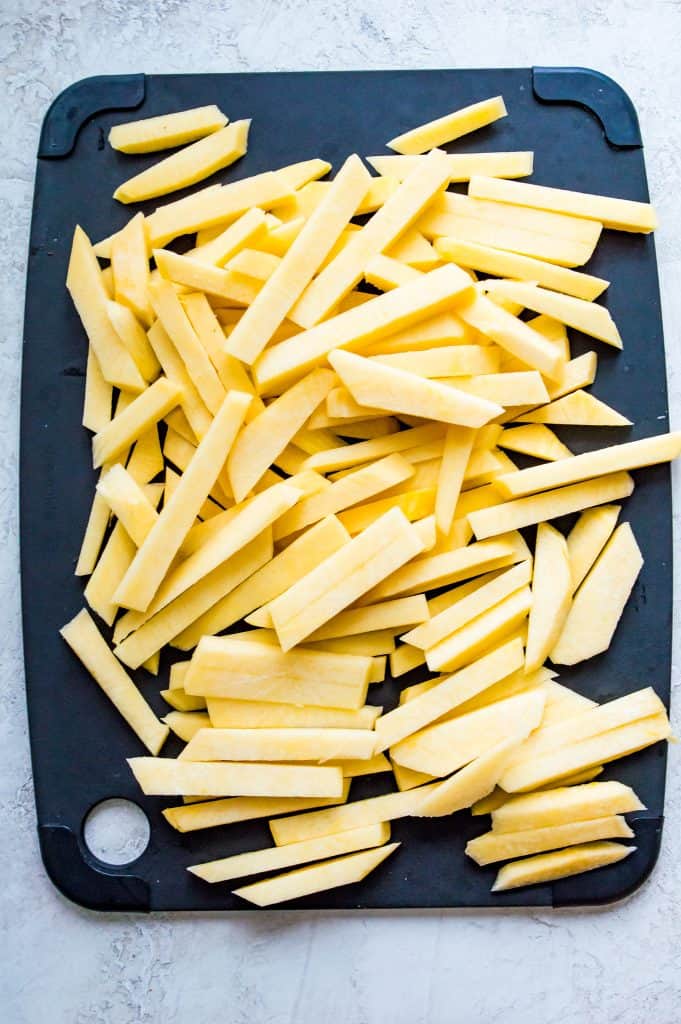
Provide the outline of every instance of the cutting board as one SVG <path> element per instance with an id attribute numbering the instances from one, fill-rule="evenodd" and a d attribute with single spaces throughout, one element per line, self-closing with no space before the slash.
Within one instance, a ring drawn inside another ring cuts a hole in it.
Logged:
<path id="1" fill-rule="evenodd" d="M 615 82 L 590 70 L 533 68 L 527 69 L 122 76 L 85 79 L 58 96 L 45 117 L 38 154 L 26 295 L 21 422 L 21 557 L 26 683 L 40 846 L 45 866 L 56 887 L 76 903 L 102 910 L 244 910 L 227 885 L 207 885 L 184 870 L 193 863 L 271 844 L 266 820 L 181 835 L 164 822 L 161 809 L 178 801 L 142 797 L 125 760 L 145 751 L 57 633 L 83 604 L 83 581 L 72 575 L 95 484 L 89 435 L 80 427 L 87 341 L 64 285 L 73 227 L 79 222 L 94 241 L 122 226 L 133 211 L 110 198 L 117 184 L 159 159 L 155 154 L 128 156 L 113 151 L 105 141 L 112 124 L 215 102 L 233 119 L 254 118 L 247 157 L 206 183 L 233 180 L 318 155 L 338 166 L 352 150 L 365 156 L 385 153 L 384 140 L 451 110 L 501 92 L 511 116 L 454 144 L 456 152 L 535 150 L 534 182 L 648 201 L 643 151 L 634 106 Z M 666 749 L 660 744 L 609 767 L 601 778 L 617 778 L 634 787 L 648 809 L 633 816 L 638 851 L 620 864 L 556 883 L 492 895 L 495 865 L 481 870 L 464 856 L 465 843 L 488 828 L 488 821 L 463 812 L 444 819 L 395 821 L 392 836 L 403 843 L 398 852 L 362 883 L 297 901 L 295 908 L 440 908 L 598 904 L 621 898 L 641 884 L 656 862 L 662 827 Z M 625 507 L 646 562 L 608 654 L 561 672 L 561 681 L 600 702 L 650 684 L 669 702 L 672 595 L 671 496 L 668 466 L 637 472 L 637 488 Z M 624 337 L 623 353 L 598 344 L 599 372 L 593 392 L 634 421 L 634 428 L 606 433 L 615 442 L 661 433 L 668 427 L 664 349 L 653 236 L 605 232 L 588 270 L 613 282 L 604 298 Z M 152 824 L 150 845 L 134 863 L 116 869 L 97 860 L 83 843 L 83 821 L 98 802 L 116 797 L 131 799 L 143 808 Z M 166 684 L 170 660 L 164 653 L 158 681 L 142 670 L 133 675 L 159 715 L 168 710 L 157 691 Z M 371 702 L 394 707 L 400 689 L 424 677 L 419 670 L 371 689 Z M 605 432 L 574 428 L 557 431 L 576 452 L 603 445 Z M 353 781 L 353 799 L 388 791 L 391 775 Z M 571 331 L 574 355 L 594 346 L 591 341 Z M 163 754 L 174 755 L 181 745 L 171 738 Z M 159 201 L 137 206 L 148 213 Z"/>

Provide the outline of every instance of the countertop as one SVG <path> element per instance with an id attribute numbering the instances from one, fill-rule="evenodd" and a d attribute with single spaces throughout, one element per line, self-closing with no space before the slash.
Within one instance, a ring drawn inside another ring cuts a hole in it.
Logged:
<path id="1" fill-rule="evenodd" d="M 616 78 L 631 95 L 640 114 L 651 192 L 662 222 L 657 237 L 667 349 L 670 409 L 673 425 L 681 426 L 681 189 L 681 109 L 679 105 L 681 6 L 678 0 L 499 0 L 391 0 L 339 1 L 252 0 L 248 3 L 201 0 L 16 0 L 0 5 L 0 66 L 5 99 L 0 108 L 0 274 L 5 302 L 0 347 L 0 688 L 0 821 L 4 872 L 0 922 L 4 950 L 0 970 L 0 1003 L 6 1024 L 126 1024 L 166 1022 L 170 1024 L 313 1024 L 324 1019 L 339 1024 L 633 1024 L 675 1024 L 681 1017 L 681 777 L 678 748 L 671 747 L 665 833 L 660 861 L 650 880 L 629 900 L 613 908 L 588 912 L 291 914 L 273 912 L 225 917 L 181 915 L 99 915 L 78 909 L 60 896 L 45 876 L 37 848 L 24 699 L 19 604 L 17 508 L 18 409 L 25 265 L 38 133 L 49 101 L 71 81 L 100 73 L 476 66 L 576 65 L 594 67 Z M 678 694 L 679 603 L 676 599 L 673 686 Z M 677 507 L 681 474 L 674 472 Z"/>

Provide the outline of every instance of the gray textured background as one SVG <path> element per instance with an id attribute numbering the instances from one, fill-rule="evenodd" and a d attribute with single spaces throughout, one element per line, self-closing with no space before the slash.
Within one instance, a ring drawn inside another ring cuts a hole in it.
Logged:
<path id="1" fill-rule="evenodd" d="M 672 420 L 681 423 L 679 324 L 681 317 L 681 89 L 681 5 L 678 0 L 499 0 L 367 0 L 359 5 L 347 0 L 251 0 L 234 3 L 205 0 L 0 0 L 0 67 L 4 97 L 0 110 L 0 274 L 4 303 L 0 348 L 0 829 L 2 844 L 0 1015 L 7 1024 L 130 1024 L 134 1022 L 311 1024 L 331 1019 L 338 1024 L 597 1024 L 676 1024 L 681 1018 L 681 860 L 679 856 L 681 789 L 678 752 L 671 750 L 666 831 L 661 860 L 650 882 L 628 902 L 608 911 L 522 914 L 431 913 L 344 915 L 266 913 L 246 916 L 101 916 L 79 910 L 57 895 L 44 875 L 37 850 L 24 703 L 20 634 L 16 497 L 18 405 L 24 276 L 36 147 L 41 120 L 53 96 L 76 78 L 103 73 L 394 67 L 588 65 L 613 75 L 630 93 L 640 112 L 652 196 L 662 219 L 658 237 Z"/>

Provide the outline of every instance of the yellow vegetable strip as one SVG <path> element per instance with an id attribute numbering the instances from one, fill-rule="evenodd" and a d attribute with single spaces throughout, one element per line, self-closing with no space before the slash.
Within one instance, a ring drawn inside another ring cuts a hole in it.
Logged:
<path id="1" fill-rule="evenodd" d="M 187 144 L 219 130 L 228 123 L 228 119 L 217 106 L 213 105 L 204 106 L 143 119 L 114 126 L 110 129 L 108 140 L 112 148 L 125 153 L 147 153 Z"/>
<path id="2" fill-rule="evenodd" d="M 339 551 L 326 559 L 269 605 L 273 622 L 283 648 L 288 649 L 309 635 L 421 551 L 424 545 L 416 532 L 398 508 L 388 512 Z"/>
<path id="3" fill-rule="evenodd" d="M 288 312 L 310 282 L 339 236 L 355 212 L 372 180 L 358 157 L 353 155 L 345 163 L 277 268 L 230 335 L 226 350 L 249 364 L 253 363 L 268 343 Z"/>
<path id="4" fill-rule="evenodd" d="M 340 797 L 343 790 L 342 770 L 336 767 L 298 766 L 267 764 L 194 762 L 163 758 L 135 757 L 127 760 L 140 787 L 146 795 L 263 796 Z"/>
<path id="5" fill-rule="evenodd" d="M 322 320 L 359 281 L 370 258 L 386 249 L 415 221 L 432 199 L 448 183 L 449 175 L 446 155 L 439 151 L 430 154 L 388 199 L 363 228 L 353 236 L 349 243 L 306 289 L 290 313 L 290 318 L 301 326 L 310 327 Z"/>
<path id="6" fill-rule="evenodd" d="M 154 424 L 163 418 L 171 409 L 177 405 L 181 397 L 181 390 L 166 378 L 160 378 L 138 397 L 122 412 L 117 415 L 98 433 L 92 438 L 93 458 L 93 465 L 97 468 L 121 455 L 143 434 Z"/>
<path id="7" fill-rule="evenodd" d="M 605 448 L 575 456 L 571 459 L 518 471 L 499 477 L 495 483 L 501 494 L 510 498 L 519 498 L 532 493 L 579 482 L 608 474 L 673 460 L 681 454 L 681 433 L 677 432 L 647 438 Z"/>
<path id="8" fill-rule="evenodd" d="M 469 195 L 503 203 L 546 210 L 599 221 L 606 227 L 618 230 L 647 233 L 657 228 L 657 220 L 653 207 L 647 203 L 608 197 L 543 186 L 534 184 L 502 182 L 490 177 L 476 176 L 471 179 Z"/>
<path id="9" fill-rule="evenodd" d="M 495 97 L 472 104 L 408 131 L 390 140 L 386 145 L 400 154 L 416 155 L 459 138 L 474 131 L 486 126 L 508 114 L 502 96 Z"/>
<path id="10" fill-rule="evenodd" d="M 124 203 L 136 202 L 162 195 L 193 184 L 228 166 L 246 152 L 250 119 L 232 123 L 189 145 L 121 184 L 114 193 L 114 198 Z"/>
<path id="11" fill-rule="evenodd" d="M 237 392 L 230 392 L 203 440 L 199 445 L 171 500 L 164 507 L 157 521 L 138 552 L 115 596 L 117 603 L 144 612 L 151 602 L 184 538 L 219 474 L 225 454 L 229 451 L 250 402 L 250 396 Z"/>
<path id="12" fill-rule="evenodd" d="M 472 289 L 472 282 L 465 272 L 451 264 L 434 270 L 413 282 L 371 299 L 357 307 L 336 315 L 295 337 L 274 346 L 264 352 L 255 365 L 254 371 L 257 385 L 261 393 L 273 392 L 321 361 L 335 348 L 361 347 L 453 306 L 457 302 L 467 298 Z"/>
<path id="13" fill-rule="evenodd" d="M 208 882 L 220 882 L 318 860 L 381 845 L 391 837 L 388 823 L 380 823 L 333 836 L 282 847 L 271 847 L 188 867 L 190 872 Z"/>
<path id="14" fill-rule="evenodd" d="M 260 606 L 268 603 L 316 566 L 321 561 L 349 542 L 349 535 L 335 517 L 327 517 L 305 532 L 231 593 L 220 600 L 191 626 L 175 638 L 174 645 L 186 650 L 195 646 L 203 635 L 210 635 L 218 633 Z"/>
<path id="15" fill-rule="evenodd" d="M 468 517 L 476 537 L 481 540 L 512 530 L 520 529 L 533 524 L 629 496 L 634 489 L 634 482 L 627 472 L 613 472 L 596 479 L 522 498 L 473 512 Z M 563 462 L 549 465 L 562 465 Z"/>
<path id="16" fill-rule="evenodd" d="M 135 393 L 141 392 L 145 387 L 145 382 L 132 358 L 113 328 L 106 311 L 108 296 L 103 284 L 101 271 L 89 239 L 83 230 L 77 225 L 74 234 L 66 281 L 66 285 L 98 361 L 104 379 L 114 386 Z"/>
<path id="17" fill-rule="evenodd" d="M 81 610 L 75 618 L 61 629 L 61 635 L 84 665 L 95 680 L 151 753 L 157 755 L 169 732 L 168 728 L 159 721 L 131 679 L 114 656 L 86 610 Z"/>

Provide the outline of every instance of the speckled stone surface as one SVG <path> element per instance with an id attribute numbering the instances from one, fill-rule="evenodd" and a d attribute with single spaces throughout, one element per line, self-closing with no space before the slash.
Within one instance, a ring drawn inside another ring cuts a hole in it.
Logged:
<path id="1" fill-rule="evenodd" d="M 37 848 L 24 701 L 19 612 L 17 512 L 17 428 L 24 277 L 36 147 L 41 120 L 52 97 L 73 80 L 99 73 L 396 67 L 578 65 L 595 67 L 615 77 L 631 94 L 640 112 L 651 191 L 663 222 L 657 237 L 666 332 L 671 416 L 676 428 L 681 424 L 681 355 L 678 347 L 681 318 L 681 115 L 678 102 L 681 71 L 681 6 L 678 0 L 498 0 L 408 0 L 349 2 L 266 0 L 215 3 L 210 0 L 4 0 L 0 5 L 0 65 L 4 97 L 0 110 L 0 274 L 4 302 L 0 352 L 0 740 L 0 833 L 2 840 L 0 1018 L 10 1024 L 131 1024 L 153 1022 L 248 1024 L 486 1024 L 676 1024 L 681 1018 L 681 774 L 677 749 L 671 748 L 666 827 L 661 859 L 651 880 L 628 902 L 606 911 L 549 913 L 457 913 L 311 914 L 102 916 L 80 910 L 59 897 L 43 873 Z M 673 682 L 678 693 L 679 671 L 675 663 Z M 675 473 L 677 504 L 681 477 Z"/>

